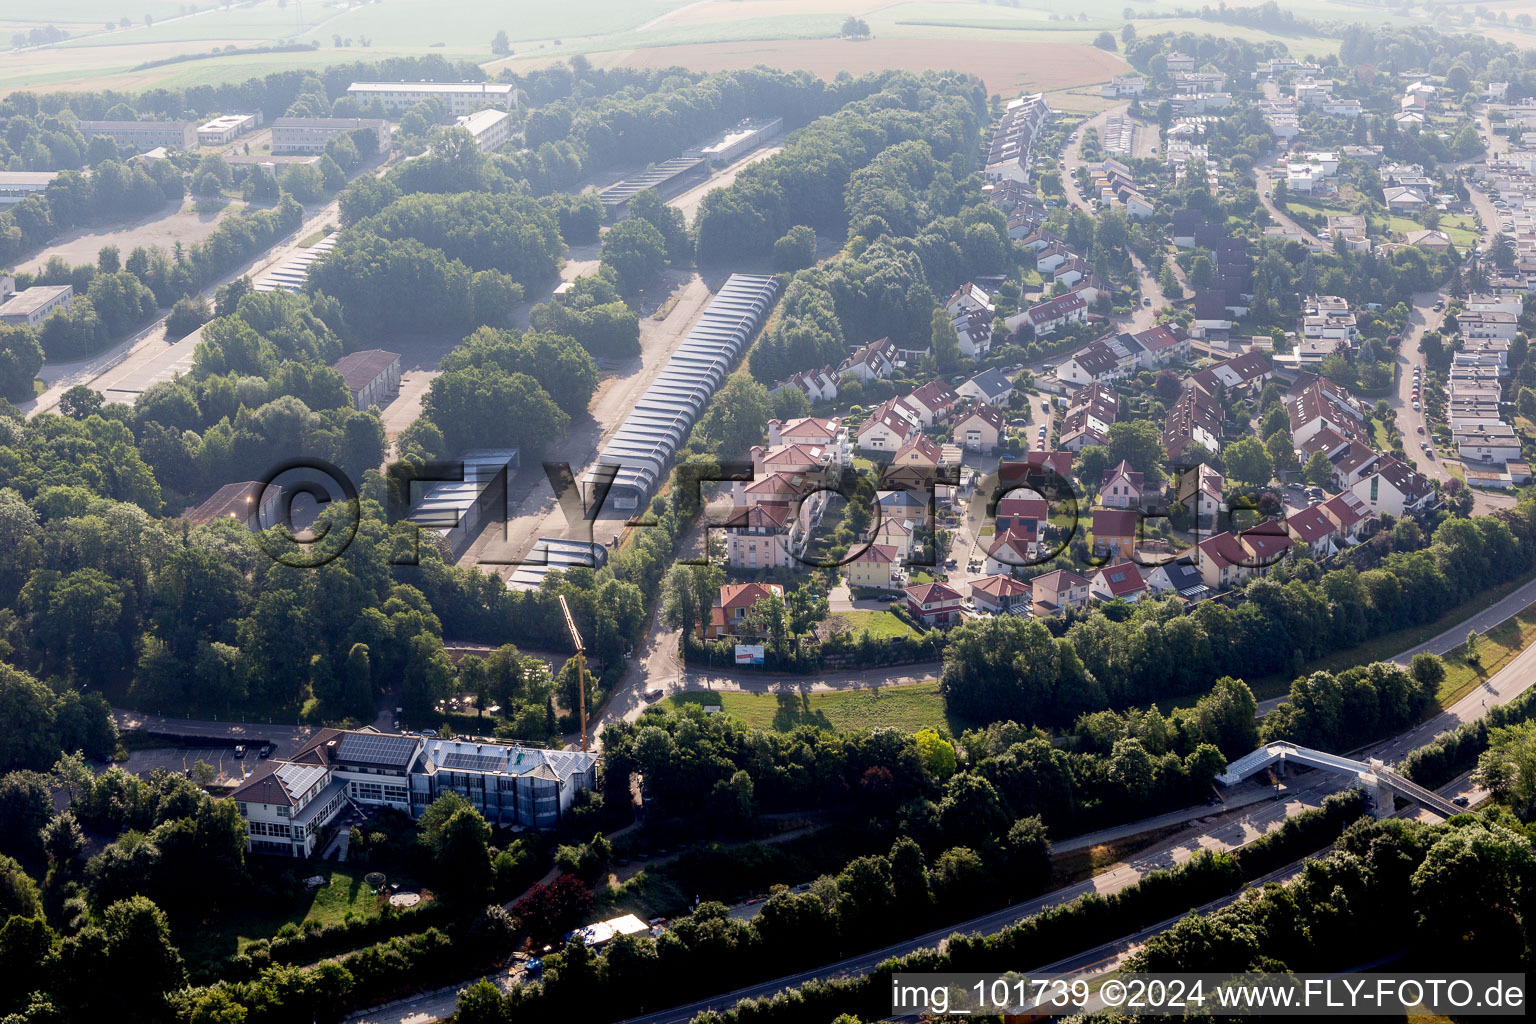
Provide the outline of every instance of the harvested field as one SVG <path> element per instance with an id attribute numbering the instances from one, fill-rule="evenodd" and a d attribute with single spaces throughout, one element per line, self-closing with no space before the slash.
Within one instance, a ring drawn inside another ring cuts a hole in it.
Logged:
<path id="1" fill-rule="evenodd" d="M 975 73 L 985 81 L 988 92 L 1011 96 L 1023 91 L 1067 88 L 1106 81 L 1129 67 L 1119 56 L 1093 47 L 1011 41 L 888 39 L 866 40 L 814 39 L 687 44 L 592 54 L 592 60 L 605 66 L 682 67 L 708 72 L 764 65 L 787 69 L 804 69 L 828 80 L 845 70 L 855 75 L 892 68 L 920 71 L 930 69 L 957 69 Z"/>

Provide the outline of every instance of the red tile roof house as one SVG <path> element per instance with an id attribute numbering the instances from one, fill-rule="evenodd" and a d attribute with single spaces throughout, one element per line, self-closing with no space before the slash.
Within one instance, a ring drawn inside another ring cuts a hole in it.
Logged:
<path id="1" fill-rule="evenodd" d="M 846 568 L 850 586 L 888 589 L 892 588 L 892 575 L 899 557 L 899 550 L 892 545 L 872 544 L 847 563 Z"/>
<path id="2" fill-rule="evenodd" d="M 869 450 L 884 450 L 893 451 L 901 447 L 914 434 L 920 432 L 915 424 L 895 408 L 898 399 L 891 399 L 877 407 L 860 426 L 857 433 L 857 447 Z"/>
<path id="3" fill-rule="evenodd" d="M 1080 609 L 1088 606 L 1090 581 L 1070 570 L 1058 570 L 1031 580 L 1034 614 L 1041 617 L 1056 615 L 1068 609 Z"/>
<path id="4" fill-rule="evenodd" d="M 982 404 L 976 406 L 956 419 L 953 429 L 955 442 L 964 448 L 978 452 L 991 453 L 999 447 L 1005 434 L 1005 423 L 1002 415 L 994 406 Z"/>
<path id="5" fill-rule="evenodd" d="M 733 634 L 759 599 L 775 597 L 782 600 L 784 593 L 783 587 L 777 584 L 754 583 L 724 585 L 720 588 L 715 605 L 711 608 L 710 624 L 713 636 Z"/>
<path id="6" fill-rule="evenodd" d="M 727 563 L 730 567 L 750 570 L 771 567 L 789 567 L 797 563 L 796 555 L 804 548 L 801 525 L 789 503 L 765 501 L 752 506 L 736 508 L 726 525 Z"/>
<path id="7" fill-rule="evenodd" d="M 1376 519 L 1375 514 L 1367 504 L 1351 491 L 1344 491 L 1318 506 L 1334 524 L 1341 538 L 1352 543 L 1356 541 L 1368 524 Z"/>
<path id="8" fill-rule="evenodd" d="M 994 533 L 983 568 L 990 575 L 1010 575 L 1015 569 L 1028 567 L 1037 561 L 1037 532 L 1019 525 L 1011 529 Z"/>
<path id="9" fill-rule="evenodd" d="M 1026 465 L 1034 467 L 1049 466 L 1064 479 L 1070 476 L 1073 459 L 1073 453 L 1068 451 L 1053 451 L 1033 450 L 1027 453 L 1024 461 Z M 999 467 L 999 472 L 1002 473 L 1003 467 Z"/>
<path id="10" fill-rule="evenodd" d="M 1007 574 L 995 574 L 972 580 L 970 584 L 970 591 L 976 610 L 992 614 L 1016 614 L 1027 615 L 1032 601 L 1032 588 L 1029 583 L 1018 580 Z"/>
<path id="11" fill-rule="evenodd" d="M 908 587 L 905 592 L 908 610 L 914 620 L 929 626 L 946 626 L 960 623 L 964 616 L 964 599 L 959 593 L 944 583 L 935 582 Z"/>
<path id="12" fill-rule="evenodd" d="M 941 380 L 933 380 L 913 391 L 906 399 L 906 404 L 920 414 L 922 427 L 927 428 L 948 420 L 958 399 L 957 394 Z"/>
<path id="13" fill-rule="evenodd" d="M 1240 541 L 1249 554 L 1248 560 L 1252 566 L 1252 573 L 1263 577 L 1274 565 L 1293 552 L 1293 542 L 1283 523 L 1270 522 L 1260 524 L 1238 535 Z"/>
<path id="14" fill-rule="evenodd" d="M 1285 526 L 1292 540 L 1299 546 L 1305 549 L 1312 558 L 1319 560 L 1335 552 L 1334 540 L 1337 530 L 1333 521 L 1318 505 L 1298 511 L 1285 519 Z"/>
<path id="15" fill-rule="evenodd" d="M 1122 599 L 1135 603 L 1150 588 L 1135 563 L 1124 561 L 1100 569 L 1092 578 L 1089 592 L 1094 599 L 1104 600 Z"/>
<path id="16" fill-rule="evenodd" d="M 1141 504 L 1144 480 L 1143 474 L 1132 469 L 1127 461 L 1123 460 L 1120 464 L 1105 472 L 1102 479 L 1099 498 L 1102 505 L 1121 509 L 1137 507 Z"/>
<path id="17" fill-rule="evenodd" d="M 1111 509 L 1093 508 L 1091 514 L 1091 528 L 1094 551 L 1122 559 L 1129 559 L 1135 550 L 1140 512 L 1135 509 Z"/>
<path id="18" fill-rule="evenodd" d="M 1246 580 L 1252 571 L 1243 564 L 1251 561 L 1250 555 L 1235 535 L 1224 531 L 1201 542 L 1196 547 L 1196 564 L 1203 582 L 1213 593 L 1226 590 Z"/>
<path id="19" fill-rule="evenodd" d="M 994 531 L 1000 534 L 1012 530 L 1018 530 L 1032 534 L 1038 532 L 1040 526 L 1049 519 L 1049 506 L 1046 499 L 1034 496 L 1028 491 L 1020 491 L 1005 496 L 999 501 L 994 516 Z"/>

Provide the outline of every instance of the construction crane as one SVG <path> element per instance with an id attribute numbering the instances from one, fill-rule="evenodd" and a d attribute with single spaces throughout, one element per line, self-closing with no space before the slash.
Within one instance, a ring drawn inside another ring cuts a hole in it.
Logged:
<path id="1" fill-rule="evenodd" d="M 588 724 L 586 702 L 586 693 L 587 685 L 585 669 L 584 644 L 564 595 L 558 596 L 566 625 L 576 651 L 576 658 L 578 659 L 580 724 L 581 728 L 581 749 L 584 753 L 588 752 Z"/>

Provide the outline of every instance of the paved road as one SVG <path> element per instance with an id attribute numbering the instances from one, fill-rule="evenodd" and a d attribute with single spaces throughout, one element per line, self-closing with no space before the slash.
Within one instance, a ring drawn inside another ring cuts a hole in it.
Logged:
<path id="1" fill-rule="evenodd" d="M 1102 136 L 1107 119 L 1112 114 L 1127 114 L 1129 102 L 1104 110 L 1083 122 L 1077 129 L 1078 139 L 1067 146 L 1061 157 L 1060 170 L 1067 199 L 1070 204 L 1085 210 L 1091 210 L 1090 205 L 1077 186 L 1076 171 L 1088 165 L 1082 156 L 1082 145 L 1088 129 L 1093 127 Z"/>
<path id="2" fill-rule="evenodd" d="M 1253 167 L 1253 173 L 1260 201 L 1276 224 L 1284 226 L 1300 233 L 1309 244 L 1322 247 L 1322 242 L 1315 234 L 1278 207 L 1269 194 L 1273 190 L 1268 171 L 1278 166 L 1282 166 L 1287 162 L 1288 152 L 1283 148 L 1255 163 Z"/>
<path id="3" fill-rule="evenodd" d="M 41 396 L 16 405 L 29 417 L 56 409 L 64 392 L 74 385 L 85 384 L 103 393 L 113 384 L 178 346 L 185 347 L 189 354 L 200 336 L 196 332 L 170 345 L 166 344 L 164 315 L 153 323 L 101 353 L 73 363 L 45 365 L 41 375 L 49 386 Z M 301 250 L 299 242 L 328 224 L 336 223 L 339 211 L 338 201 L 308 210 L 301 226 L 249 262 L 209 283 L 204 292 L 211 296 L 218 286 L 243 276 L 255 277 L 262 271 Z M 382 173 L 387 164 L 366 173 Z"/>

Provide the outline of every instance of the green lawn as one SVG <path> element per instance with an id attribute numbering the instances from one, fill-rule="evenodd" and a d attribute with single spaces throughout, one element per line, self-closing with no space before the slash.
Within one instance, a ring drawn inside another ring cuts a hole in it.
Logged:
<path id="1" fill-rule="evenodd" d="M 868 689 L 795 694 L 769 694 L 730 692 L 688 692 L 668 698 L 675 706 L 686 703 L 721 706 L 722 713 L 738 719 L 753 728 L 789 731 L 804 724 L 837 731 L 889 727 L 911 732 L 930 727 L 957 735 L 961 726 L 948 718 L 937 680 Z"/>
<path id="2" fill-rule="evenodd" d="M 256 940 L 272 938 L 283 925 L 291 923 L 301 928 L 312 919 L 322 927 L 343 921 L 349 911 L 356 917 L 367 918 L 377 915 L 377 898 L 363 880 L 369 869 L 359 866 L 324 862 L 315 864 L 311 874 L 324 876 L 329 880 L 296 906 L 270 906 L 259 909 L 253 908 L 222 914 L 205 924 L 196 937 L 196 946 L 212 955 L 224 955 L 241 950 Z M 257 858 L 258 870 L 265 867 Z"/>
<path id="3" fill-rule="evenodd" d="M 1455 702 L 1500 670 L 1536 639 L 1536 606 L 1532 606 L 1482 634 L 1478 648 L 1479 662 L 1475 665 L 1468 662 L 1465 656 L 1465 645 L 1455 648 L 1444 656 L 1446 675 L 1437 692 L 1438 703 L 1443 707 Z"/>
<path id="4" fill-rule="evenodd" d="M 1465 214 L 1441 216 L 1438 229 L 1445 231 L 1458 249 L 1465 249 L 1476 243 L 1479 237 L 1473 226 L 1472 218 Z M 1406 217 L 1393 215 L 1388 222 L 1389 230 L 1395 233 L 1403 234 L 1424 229 L 1424 225 L 1419 221 Z"/>
<path id="5" fill-rule="evenodd" d="M 836 612 L 836 616 L 846 620 L 855 634 L 859 633 L 866 629 L 877 639 L 901 637 L 914 637 L 918 635 L 916 630 L 904 620 L 889 611 L 863 610 Z"/>

